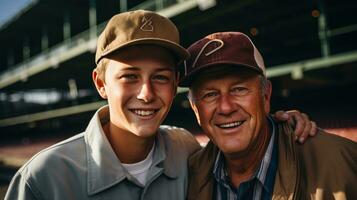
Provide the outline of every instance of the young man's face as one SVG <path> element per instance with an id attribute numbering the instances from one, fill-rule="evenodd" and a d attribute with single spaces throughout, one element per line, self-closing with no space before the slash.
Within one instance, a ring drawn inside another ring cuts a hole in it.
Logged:
<path id="1" fill-rule="evenodd" d="M 156 134 L 159 127 L 169 110 L 176 92 L 175 62 L 171 55 L 166 50 L 159 47 L 151 46 L 142 46 L 138 47 L 129 47 L 122 51 L 111 56 L 107 65 L 105 73 L 105 81 L 97 80 L 96 85 L 99 92 L 102 97 L 108 99 L 108 103 L 110 112 L 110 119 L 111 123 L 124 133 L 129 133 L 134 134 L 140 137 L 150 137 Z"/>
<path id="2" fill-rule="evenodd" d="M 244 155 L 253 149 L 259 140 L 259 135 L 266 126 L 266 116 L 269 112 L 270 106 L 270 84 L 268 87 L 268 92 L 263 94 L 259 76 L 255 73 L 245 70 L 240 72 L 228 73 L 221 76 L 205 75 L 198 77 L 191 88 L 193 98 L 191 105 L 203 130 L 208 136 L 225 154 L 240 155 Z"/>

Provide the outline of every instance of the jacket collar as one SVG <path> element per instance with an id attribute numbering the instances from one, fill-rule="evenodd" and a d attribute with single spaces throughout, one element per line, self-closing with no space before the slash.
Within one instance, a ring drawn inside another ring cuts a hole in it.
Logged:
<path id="1" fill-rule="evenodd" d="M 202 149 L 189 158 L 189 171 L 190 175 L 189 177 L 188 198 L 189 200 L 193 199 L 197 200 L 212 199 L 213 192 L 214 188 L 214 178 L 213 172 L 214 162 L 219 150 L 216 145 L 214 145 L 212 141 L 209 141 L 205 148 Z"/>
<path id="2" fill-rule="evenodd" d="M 159 128 L 158 133 L 156 139 L 156 143 L 157 145 L 155 146 L 156 154 L 154 154 L 153 162 L 153 166 L 159 167 L 163 164 L 164 174 L 167 176 L 171 178 L 178 178 L 179 174 L 182 169 L 180 169 L 180 166 L 177 159 L 176 160 L 174 155 L 178 153 L 174 151 L 178 149 L 176 149 L 170 148 L 167 144 L 166 140 L 167 140 L 168 133 L 167 133 L 163 130 L 165 129 Z"/>
<path id="3" fill-rule="evenodd" d="M 89 195 L 93 195 L 117 184 L 126 178 L 130 178 L 130 176 L 117 157 L 105 135 L 102 126 L 109 121 L 109 110 L 108 106 L 104 106 L 97 111 L 91 120 L 85 132 L 86 153 L 88 174 L 87 175 L 87 191 Z M 165 141 L 160 130 L 156 138 L 156 143 L 153 156 L 153 171 L 150 171 L 148 179 L 149 180 L 158 174 L 162 173 L 171 178 L 177 178 L 178 174 L 178 165 L 175 164 L 174 156 L 173 152 L 170 152 L 165 145 Z M 169 156 L 166 156 L 167 152 Z"/>
<path id="4" fill-rule="evenodd" d="M 278 132 L 277 137 L 278 135 L 278 167 L 275 179 L 274 190 L 272 199 L 297 199 L 296 195 L 298 195 L 295 190 L 297 187 L 301 187 L 301 184 L 304 185 L 303 180 L 301 177 L 299 166 L 299 161 L 297 157 L 296 141 L 294 139 L 294 131 L 288 123 L 282 123 L 277 125 Z"/>

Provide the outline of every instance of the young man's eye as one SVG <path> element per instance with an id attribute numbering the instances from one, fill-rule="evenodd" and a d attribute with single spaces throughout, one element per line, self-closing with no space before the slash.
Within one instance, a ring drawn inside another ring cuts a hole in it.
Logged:
<path id="1" fill-rule="evenodd" d="M 138 76 L 134 74 L 125 74 L 121 76 L 120 75 L 120 79 L 122 79 L 126 81 L 132 81 L 138 79 Z"/>
<path id="2" fill-rule="evenodd" d="M 170 77 L 166 75 L 155 75 L 154 77 L 153 75 L 153 80 L 162 82 L 166 82 L 170 80 Z"/>

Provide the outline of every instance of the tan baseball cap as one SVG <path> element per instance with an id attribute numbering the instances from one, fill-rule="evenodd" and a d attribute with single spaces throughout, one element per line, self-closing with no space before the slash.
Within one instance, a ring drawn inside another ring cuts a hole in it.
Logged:
<path id="1" fill-rule="evenodd" d="M 100 35 L 97 42 L 97 47 L 95 60 L 96 64 L 104 57 L 115 51 L 129 46 L 141 44 L 148 44 L 157 45 L 168 49 L 176 56 L 178 63 L 179 63 L 188 58 L 189 54 L 186 49 L 180 46 L 180 36 L 177 27 L 167 18 L 151 11 L 141 10 L 134 11 L 131 11 L 118 14 L 112 17 L 109 21 L 104 30 Z"/>
<path id="2" fill-rule="evenodd" d="M 199 40 L 190 46 L 188 50 L 191 56 L 185 63 L 184 68 L 184 74 L 179 83 L 179 87 L 190 87 L 195 78 L 201 71 L 213 67 L 228 66 L 236 66 L 249 68 L 265 76 L 265 67 L 263 59 L 260 53 L 248 36 L 240 32 L 217 32 L 209 35 Z"/>

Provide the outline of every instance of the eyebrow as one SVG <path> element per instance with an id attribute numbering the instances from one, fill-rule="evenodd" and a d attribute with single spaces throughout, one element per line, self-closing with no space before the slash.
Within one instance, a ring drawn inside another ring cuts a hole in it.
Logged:
<path id="1" fill-rule="evenodd" d="M 165 68 L 160 68 L 155 71 L 176 71 L 171 67 L 163 67 Z"/>
<path id="2" fill-rule="evenodd" d="M 202 92 L 207 91 L 216 90 L 218 89 L 213 86 L 205 87 L 200 86 L 202 87 L 197 87 L 196 90 L 198 89 L 199 90 L 204 91 Z M 231 85 L 231 87 L 239 84 L 243 84 L 244 82 L 244 80 L 238 80 L 234 81 Z"/>
<path id="3" fill-rule="evenodd" d="M 124 71 L 139 71 L 141 70 L 140 67 L 134 66 L 127 66 L 129 67 L 125 67 L 125 68 L 121 70 Z M 175 71 L 173 67 L 162 67 L 155 70 L 155 71 L 159 72 L 164 71 L 168 71 L 172 72 L 170 71 Z"/>
<path id="4" fill-rule="evenodd" d="M 208 87 L 210 88 L 196 88 L 196 92 L 202 93 L 210 91 L 214 91 L 218 90 L 212 87 Z"/>
<path id="5" fill-rule="evenodd" d="M 140 68 L 138 67 L 133 66 L 130 66 L 126 67 L 120 70 L 125 71 L 140 71 Z"/>

